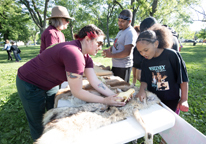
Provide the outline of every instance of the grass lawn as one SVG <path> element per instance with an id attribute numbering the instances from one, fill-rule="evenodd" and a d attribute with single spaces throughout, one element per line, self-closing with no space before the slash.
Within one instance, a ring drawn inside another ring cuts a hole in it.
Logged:
<path id="1" fill-rule="evenodd" d="M 21 56 L 22 60 L 21 62 L 9 61 L 7 59 L 7 55 L 6 51 L 0 51 L 0 105 L 0 144 L 31 144 L 32 142 L 26 117 L 22 107 L 21 102 L 18 96 L 15 83 L 16 79 L 17 69 L 21 66 L 26 62 L 38 55 L 39 51 L 39 46 L 30 46 L 28 47 L 20 47 L 21 51 L 22 51 Z M 189 123 L 205 135 L 206 135 L 206 81 L 206 44 L 199 44 L 199 42 L 196 46 L 188 45 L 190 44 L 184 45 L 182 49 L 181 54 L 186 63 L 188 73 L 189 77 L 189 103 L 190 107 L 189 112 L 183 113 L 182 111 L 179 115 L 183 118 Z M 93 60 L 102 64 L 106 66 L 111 66 L 111 59 L 107 58 L 102 58 L 100 50 L 96 56 L 92 56 Z M 132 74 L 131 76 L 130 82 L 132 82 Z M 157 141 L 153 143 L 158 143 Z M 136 84 L 139 85 L 139 83 Z"/>

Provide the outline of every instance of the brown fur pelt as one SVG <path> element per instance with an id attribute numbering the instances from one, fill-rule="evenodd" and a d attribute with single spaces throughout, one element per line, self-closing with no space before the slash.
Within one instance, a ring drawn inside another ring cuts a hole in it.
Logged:
<path id="1" fill-rule="evenodd" d="M 71 102 L 72 107 L 68 107 L 56 108 L 49 110 L 44 116 L 43 122 L 44 128 L 43 135 L 39 138 L 35 144 L 54 144 L 58 143 L 61 144 L 78 143 L 78 139 L 82 139 L 80 137 L 87 133 L 97 129 L 103 126 L 125 119 L 130 116 L 133 116 L 133 112 L 138 109 L 146 108 L 152 105 L 160 102 L 156 95 L 152 93 L 147 91 L 147 97 L 146 102 L 140 102 L 138 98 L 133 97 L 125 106 L 121 107 L 107 106 L 103 104 L 97 103 L 88 103 L 84 101 L 78 99 L 71 95 L 67 95 L 66 93 L 62 94 L 61 98 L 65 99 Z M 93 90 L 89 92 L 94 92 Z"/>

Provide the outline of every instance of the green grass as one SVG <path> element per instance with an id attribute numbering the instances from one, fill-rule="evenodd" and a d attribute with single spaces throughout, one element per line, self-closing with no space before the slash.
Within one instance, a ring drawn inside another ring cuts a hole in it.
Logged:
<path id="1" fill-rule="evenodd" d="M 17 93 L 15 81 L 18 68 L 31 59 L 36 56 L 39 52 L 39 46 L 30 46 L 28 47 L 20 47 L 22 54 L 21 52 L 22 62 L 17 62 L 13 61 L 13 62 L 7 60 L 7 55 L 6 51 L 0 51 L 0 105 L 0 144 L 31 144 L 32 142 L 26 117 L 19 98 Z M 206 135 L 206 99 L 206 45 L 198 44 L 194 46 L 186 44 L 182 49 L 181 54 L 186 63 L 187 68 L 189 77 L 189 103 L 190 107 L 189 112 L 183 113 L 182 111 L 179 115 L 183 118 L 189 123 L 196 128 L 205 135 Z M 107 58 L 102 58 L 100 50 L 97 55 L 92 57 L 95 62 L 98 62 L 106 66 L 111 66 L 111 59 Z M 156 134 L 154 143 L 159 143 L 159 136 Z M 131 76 L 130 82 L 132 82 L 132 74 Z"/>

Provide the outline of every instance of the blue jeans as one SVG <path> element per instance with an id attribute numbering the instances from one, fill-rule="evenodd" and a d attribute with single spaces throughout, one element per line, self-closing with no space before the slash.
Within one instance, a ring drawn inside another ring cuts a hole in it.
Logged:
<path id="1" fill-rule="evenodd" d="M 43 131 L 43 127 L 42 123 L 44 112 L 45 114 L 45 109 L 47 110 L 52 109 L 54 105 L 54 101 L 55 95 L 59 89 L 59 86 L 54 87 L 51 89 L 47 91 L 45 90 L 43 90 L 34 85 L 29 83 L 22 80 L 17 76 L 16 79 L 16 84 L 19 96 L 22 102 L 30 128 L 30 132 L 33 140 L 36 141 L 41 135 Z"/>
<path id="2" fill-rule="evenodd" d="M 21 59 L 20 54 L 18 52 L 17 56 L 20 61 Z"/>

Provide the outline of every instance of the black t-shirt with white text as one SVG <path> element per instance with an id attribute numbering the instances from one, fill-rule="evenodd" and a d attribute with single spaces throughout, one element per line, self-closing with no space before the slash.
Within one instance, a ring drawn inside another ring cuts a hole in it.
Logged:
<path id="1" fill-rule="evenodd" d="M 180 88 L 180 84 L 183 82 L 188 82 L 188 79 L 186 67 L 184 62 L 180 54 L 174 50 L 172 49 L 164 49 L 162 53 L 158 57 L 150 59 L 151 60 L 145 59 L 142 63 L 141 82 L 146 82 L 147 84 L 147 89 L 152 92 L 156 94 L 160 99 L 161 100 L 173 100 L 181 98 L 179 92 Z"/>

